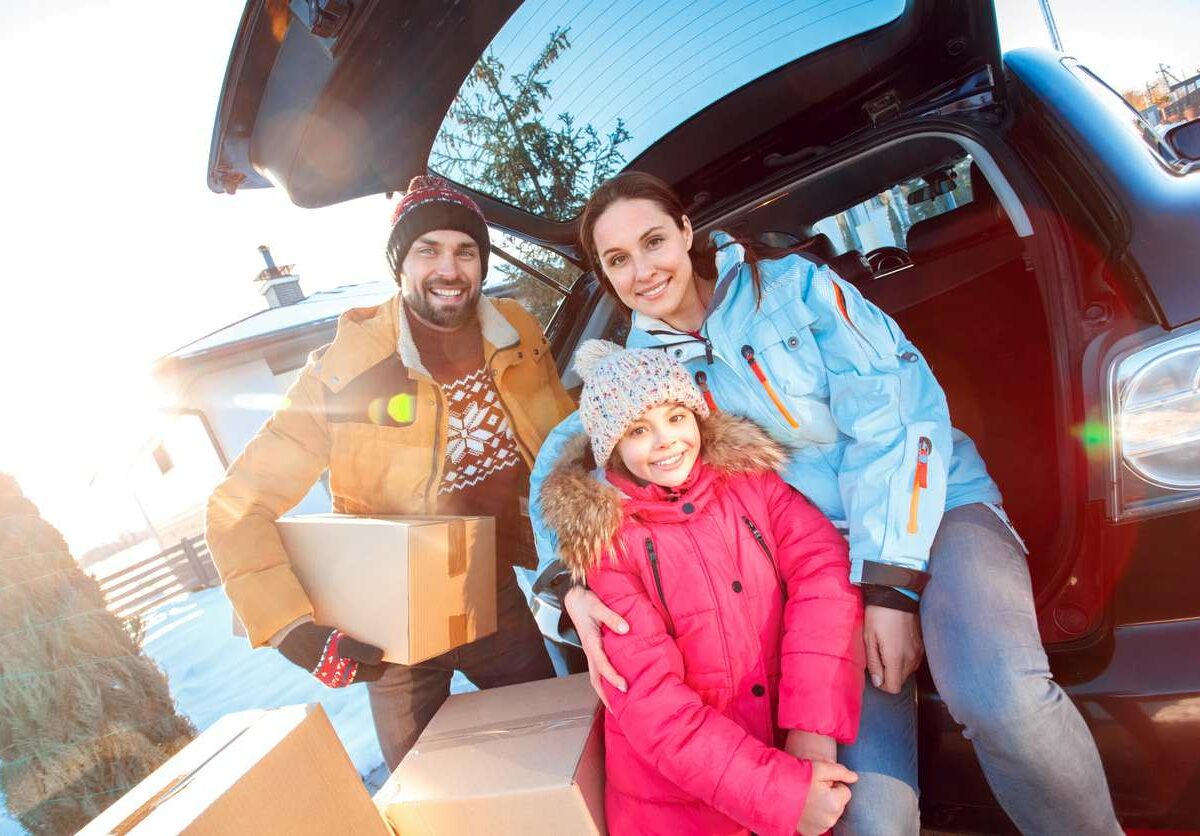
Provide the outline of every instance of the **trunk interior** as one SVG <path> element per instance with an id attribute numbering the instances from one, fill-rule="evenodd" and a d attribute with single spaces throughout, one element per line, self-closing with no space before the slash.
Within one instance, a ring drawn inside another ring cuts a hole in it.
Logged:
<path id="1" fill-rule="evenodd" d="M 1055 558 L 1052 547 L 1060 512 L 1061 495 L 1054 422 L 1051 347 L 1036 274 L 1026 267 L 1020 242 L 1004 218 L 1004 226 L 993 230 L 994 237 L 963 242 L 958 248 L 946 250 L 892 279 L 918 279 L 918 271 L 953 269 L 957 274 L 943 277 L 963 281 L 937 295 L 908 306 L 882 304 L 925 355 L 947 395 L 953 424 L 973 439 L 1004 499 L 1004 506 L 1029 549 L 1035 592 L 1040 591 L 1053 573 Z M 952 220 L 952 213 L 924 223 Z"/>

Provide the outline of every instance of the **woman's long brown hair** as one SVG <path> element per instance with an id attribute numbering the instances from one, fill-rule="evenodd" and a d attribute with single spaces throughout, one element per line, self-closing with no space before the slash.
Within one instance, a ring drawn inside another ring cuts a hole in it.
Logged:
<path id="1" fill-rule="evenodd" d="M 594 231 L 596 224 L 605 211 L 619 200 L 644 199 L 654 203 L 671 218 L 679 229 L 683 229 L 684 207 L 679 197 L 665 181 L 645 172 L 625 171 L 604 182 L 590 197 L 581 214 L 580 227 L 580 245 L 590 267 L 605 290 L 624 306 L 605 274 L 595 246 Z M 761 301 L 762 285 L 759 262 L 795 252 L 797 248 L 766 248 L 744 237 L 734 235 L 732 240 L 718 247 L 713 244 L 708 236 L 696 234 L 689 255 L 695 277 L 711 282 L 716 280 L 716 251 L 732 244 L 740 244 L 745 252 L 745 261 L 750 267 L 756 300 Z"/>

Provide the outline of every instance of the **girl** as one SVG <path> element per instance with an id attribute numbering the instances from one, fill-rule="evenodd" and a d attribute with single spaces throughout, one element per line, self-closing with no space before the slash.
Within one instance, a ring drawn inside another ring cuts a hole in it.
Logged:
<path id="1" fill-rule="evenodd" d="M 846 544 L 826 518 L 776 474 L 786 458 L 780 445 L 748 420 L 712 414 L 685 368 L 658 350 L 623 350 L 613 343 L 594 340 L 581 345 L 574 365 L 585 382 L 579 413 L 586 434 L 564 447 L 541 492 L 545 521 L 558 535 L 560 553 L 573 576 L 625 619 L 627 633 L 605 632 L 604 649 L 629 686 L 625 692 L 606 687 L 606 818 L 612 834 L 817 834 L 831 828 L 849 799 L 853 773 L 838 764 L 800 760 L 774 746 L 784 742 L 780 727 L 847 743 L 855 737 L 862 691 L 861 601 L 847 577 Z M 586 441 L 593 460 L 603 468 L 603 478 L 594 479 Z"/>
<path id="2" fill-rule="evenodd" d="M 1011 819 L 1025 833 L 1119 834 L 1099 757 L 1084 721 L 1051 676 L 1039 636 L 1025 554 L 998 504 L 1001 496 L 969 438 L 951 427 L 944 394 L 922 356 L 891 319 L 820 262 L 801 253 L 763 255 L 723 233 L 697 238 L 678 198 L 662 180 L 628 171 L 603 184 L 588 202 L 581 217 L 580 243 L 601 283 L 634 313 L 627 345 L 662 350 L 684 363 L 712 407 L 755 419 L 788 448 L 792 460 L 782 475 L 849 537 L 851 581 L 861 586 L 866 604 L 863 637 L 872 684 L 865 689 L 860 742 L 836 754 L 824 739 L 797 740 L 797 750 L 817 759 L 840 760 L 861 776 L 839 829 L 852 833 L 918 834 L 915 697 L 911 676 L 927 646 L 931 673 L 945 703 L 971 740 L 991 787 Z M 621 684 L 598 643 L 598 623 L 621 627 L 620 619 L 582 588 L 569 590 L 564 601 L 595 673 Z M 554 557 L 554 545 L 537 516 L 539 484 L 563 439 L 578 429 L 578 418 L 569 418 L 545 442 L 532 476 L 531 499 L 543 568 Z"/>

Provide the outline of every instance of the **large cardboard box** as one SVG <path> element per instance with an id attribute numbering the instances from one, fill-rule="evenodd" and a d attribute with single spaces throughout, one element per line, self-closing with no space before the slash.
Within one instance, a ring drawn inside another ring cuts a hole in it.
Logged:
<path id="1" fill-rule="evenodd" d="M 412 665 L 496 632 L 496 569 L 494 520 L 490 517 L 363 517 L 333 514 L 320 514 L 279 519 L 277 527 L 293 568 L 314 606 L 316 622 L 335 626 L 357 639 L 383 648 L 385 661 Z"/>
<path id="2" fill-rule="evenodd" d="M 492 836 L 551 836 L 604 833 L 604 761 L 600 704 L 586 673 L 573 676 L 451 696 L 431 721 L 416 744 L 374 798 L 396 832 L 405 836 L 488 834 Z"/>
<path id="3" fill-rule="evenodd" d="M 388 836 L 389 831 L 321 707 L 315 704 L 227 714 L 82 829 L 80 836 L 186 834 L 193 836 L 287 833 L 291 836 L 348 833 Z"/>

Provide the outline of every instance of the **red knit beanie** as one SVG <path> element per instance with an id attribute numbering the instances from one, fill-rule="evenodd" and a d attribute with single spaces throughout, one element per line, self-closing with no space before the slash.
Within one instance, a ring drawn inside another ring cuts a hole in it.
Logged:
<path id="1" fill-rule="evenodd" d="M 473 200 L 444 179 L 435 175 L 413 177 L 407 191 L 396 205 L 392 218 L 392 226 L 386 252 L 394 278 L 399 281 L 401 266 L 412 244 L 425 232 L 443 229 L 460 231 L 472 236 L 479 248 L 483 277 L 487 274 L 490 245 L 487 224 L 480 208 Z"/>

